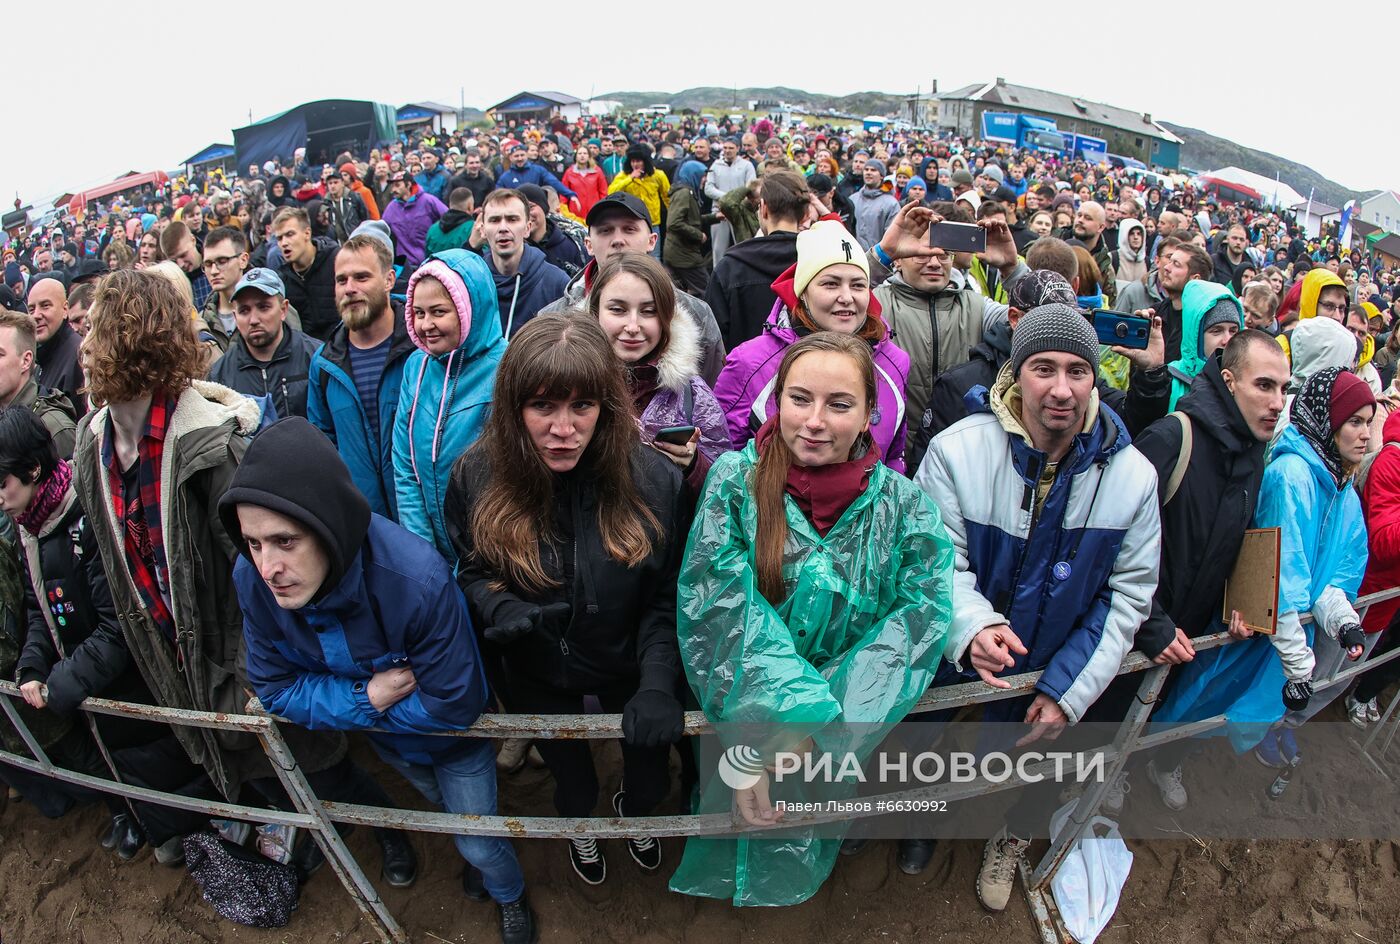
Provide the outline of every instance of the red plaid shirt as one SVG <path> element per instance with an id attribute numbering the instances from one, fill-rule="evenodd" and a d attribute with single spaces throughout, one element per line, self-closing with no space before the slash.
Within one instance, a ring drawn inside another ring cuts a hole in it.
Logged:
<path id="1" fill-rule="evenodd" d="M 137 470 L 138 492 L 135 501 L 126 501 L 122 472 L 114 450 L 114 429 L 109 415 L 102 450 L 102 462 L 107 468 L 115 515 L 124 530 L 124 551 L 131 575 L 149 614 L 163 635 L 174 644 L 176 637 L 176 628 L 171 610 L 168 569 L 163 539 L 160 502 L 162 457 L 169 419 L 177 406 L 173 398 L 154 399 L 146 426 L 138 442 Z"/>

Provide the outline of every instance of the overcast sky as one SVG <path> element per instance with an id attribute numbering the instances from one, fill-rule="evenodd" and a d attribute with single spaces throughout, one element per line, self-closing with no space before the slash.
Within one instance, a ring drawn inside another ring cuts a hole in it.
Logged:
<path id="1" fill-rule="evenodd" d="M 6 11 L 6 70 L 11 76 L 5 147 L 0 148 L 0 201 L 7 206 L 15 194 L 28 202 L 109 180 L 128 170 L 169 169 L 213 141 L 232 142 L 231 130 L 303 102 L 323 98 L 370 99 L 395 105 L 430 99 L 484 108 L 526 88 L 559 90 L 585 98 L 617 90 L 675 91 L 698 85 L 785 86 L 838 95 L 868 89 L 907 94 L 936 78 L 942 91 L 995 78 L 1098 100 L 1206 131 L 1305 164 L 1351 189 L 1400 188 L 1400 127 L 1379 89 L 1372 94 L 1354 80 L 1368 42 L 1349 53 L 1341 23 L 1315 25 L 1335 38 L 1329 52 L 1307 53 L 1306 16 L 1259 4 L 1024 4 L 1019 0 L 989 7 L 909 7 L 859 20 L 853 7 L 831 7 L 839 22 L 816 26 L 813 6 L 745 4 L 731 10 L 750 19 L 742 28 L 726 13 L 724 30 L 706 36 L 707 16 L 672 17 L 675 4 L 657 3 L 650 15 L 581 15 L 580 5 L 532 0 L 532 24 L 506 25 L 508 7 L 492 4 L 459 16 L 456 4 L 403 9 L 342 3 L 294 4 L 295 18 L 278 25 L 278 4 L 254 7 L 154 0 L 126 8 L 84 0 L 65 9 L 77 22 L 58 23 L 48 4 L 11 0 Z M 1400 26 L 1397 7 L 1367 0 L 1346 6 L 1346 22 L 1385 44 Z M 1108 37 L 1096 56 L 1082 35 Z M 188 66 L 185 77 L 165 77 L 174 62 Z M 993 52 L 998 28 L 1005 31 L 1005 54 Z"/>

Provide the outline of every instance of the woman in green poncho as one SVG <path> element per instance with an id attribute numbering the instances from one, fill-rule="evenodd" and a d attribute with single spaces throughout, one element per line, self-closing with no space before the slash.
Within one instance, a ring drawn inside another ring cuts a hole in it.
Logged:
<path id="1" fill-rule="evenodd" d="M 1178 401 L 1189 390 L 1194 379 L 1201 371 L 1209 358 L 1218 350 L 1222 350 L 1234 335 L 1244 328 L 1243 306 L 1227 286 L 1202 280 L 1192 280 L 1187 283 L 1182 292 L 1182 333 L 1181 356 L 1167 365 L 1172 381 L 1169 409 L 1175 410 Z"/>
<path id="2" fill-rule="evenodd" d="M 849 750 L 864 759 L 890 725 L 902 720 L 928 687 L 936 671 L 950 617 L 954 554 L 936 506 L 910 482 L 884 465 L 869 431 L 877 391 L 869 344 L 853 336 L 822 332 L 801 339 L 785 352 L 776 380 L 777 411 L 742 452 L 724 454 L 712 468 L 697 513 L 679 578 L 678 625 L 682 658 L 694 693 L 710 721 L 766 726 L 785 742 L 761 752 L 771 766 L 774 747 L 843 754 Z M 796 827 L 773 838 L 691 838 L 670 888 L 681 893 L 732 900 L 736 905 L 789 905 L 808 899 L 831 873 L 841 838 Z M 779 824 L 772 800 L 795 795 L 763 774 L 749 790 L 731 790 L 714 777 L 701 800 L 707 813 L 736 807 L 746 824 L 762 828 Z"/>

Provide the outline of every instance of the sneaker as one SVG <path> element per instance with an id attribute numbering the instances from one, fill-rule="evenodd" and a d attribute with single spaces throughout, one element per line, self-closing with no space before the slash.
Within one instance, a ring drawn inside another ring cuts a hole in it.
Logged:
<path id="1" fill-rule="evenodd" d="M 921 874 L 927 867 L 932 858 L 936 848 L 936 839 L 920 838 L 922 839 L 900 839 L 897 844 L 897 866 L 903 874 L 914 875 Z"/>
<path id="2" fill-rule="evenodd" d="M 510 774 L 517 772 L 525 766 L 526 753 L 531 749 L 531 740 L 522 738 L 510 738 L 502 741 L 496 760 L 496 766 L 499 772 Z"/>
<path id="3" fill-rule="evenodd" d="M 845 838 L 841 844 L 839 850 L 840 855 L 846 857 L 851 857 L 859 854 L 866 849 L 871 839 L 864 837 Z"/>
<path id="4" fill-rule="evenodd" d="M 177 836 L 168 840 L 153 850 L 155 859 L 159 864 L 174 868 L 183 866 L 185 859 L 183 843 L 183 837 Z"/>
<path id="5" fill-rule="evenodd" d="M 1359 728 L 1365 729 L 1372 723 L 1371 712 L 1375 711 L 1377 716 L 1375 720 L 1379 720 L 1379 711 L 1375 701 L 1363 702 L 1356 700 L 1354 696 L 1350 693 L 1345 696 L 1345 706 L 1350 722 Z"/>
<path id="6" fill-rule="evenodd" d="M 1366 703 L 1367 720 L 1373 724 L 1380 722 L 1382 714 L 1379 708 L 1377 699 L 1375 697 Z"/>
<path id="7" fill-rule="evenodd" d="M 1121 773 L 1110 785 L 1103 799 L 1103 810 L 1110 816 L 1118 816 L 1122 813 L 1127 793 L 1131 791 L 1126 773 Z"/>
<path id="8" fill-rule="evenodd" d="M 1287 766 L 1295 766 L 1301 763 L 1301 753 L 1296 740 L 1293 728 L 1285 727 L 1278 731 L 1277 743 L 1280 755 Z"/>
<path id="9" fill-rule="evenodd" d="M 647 836 L 636 838 L 629 838 L 625 840 L 630 855 L 637 864 L 646 871 L 655 871 L 662 865 L 662 858 L 660 842 L 653 837 Z M 624 792 L 620 790 L 613 797 L 613 807 L 618 817 L 623 817 L 622 804 Z"/>
<path id="10" fill-rule="evenodd" d="M 501 938 L 503 944 L 535 944 L 540 937 L 534 913 L 523 895 L 515 903 L 497 904 L 500 916 Z"/>
<path id="11" fill-rule="evenodd" d="M 569 854 L 572 867 L 582 880 L 591 885 L 600 885 L 606 880 L 606 860 L 602 857 L 596 838 L 580 838 L 569 839 Z"/>
<path id="12" fill-rule="evenodd" d="M 1148 778 L 1158 787 L 1163 804 L 1171 811 L 1181 811 L 1187 806 L 1188 798 L 1183 782 L 1183 770 L 1181 765 L 1165 772 L 1159 772 L 1155 760 L 1149 761 L 1146 771 Z"/>
<path id="13" fill-rule="evenodd" d="M 1014 886 L 1016 866 L 1029 847 L 1031 841 L 1010 835 L 1004 827 L 1001 832 L 987 842 L 977 881 L 977 895 L 983 907 L 992 912 L 1000 912 L 1005 909 Z"/>
<path id="14" fill-rule="evenodd" d="M 211 823 L 222 838 L 235 845 L 242 846 L 251 834 L 253 829 L 253 825 L 247 822 L 222 819 L 211 819 Z"/>
<path id="15" fill-rule="evenodd" d="M 1289 766 L 1279 748 L 1277 731 L 1270 730 L 1253 750 L 1253 755 L 1258 762 L 1269 768 L 1279 769 Z"/>
<path id="16" fill-rule="evenodd" d="M 462 875 L 462 887 L 465 897 L 474 902 L 484 902 L 490 899 L 490 895 L 486 890 L 484 884 L 484 877 L 479 869 L 467 862 Z"/>

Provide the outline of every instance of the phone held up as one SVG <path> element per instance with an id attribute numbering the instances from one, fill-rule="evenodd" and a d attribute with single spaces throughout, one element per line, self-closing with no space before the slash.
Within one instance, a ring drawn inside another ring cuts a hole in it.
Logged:
<path id="1" fill-rule="evenodd" d="M 1134 349 L 1146 349 L 1148 342 L 1150 323 L 1148 319 L 1103 308 L 1091 310 L 1087 316 L 1092 320 L 1098 339 L 1102 344 L 1119 346 Z"/>
<path id="2" fill-rule="evenodd" d="M 977 225 L 942 220 L 929 226 L 929 244 L 931 248 L 938 248 L 953 252 L 983 252 L 986 248 L 986 230 Z"/>

